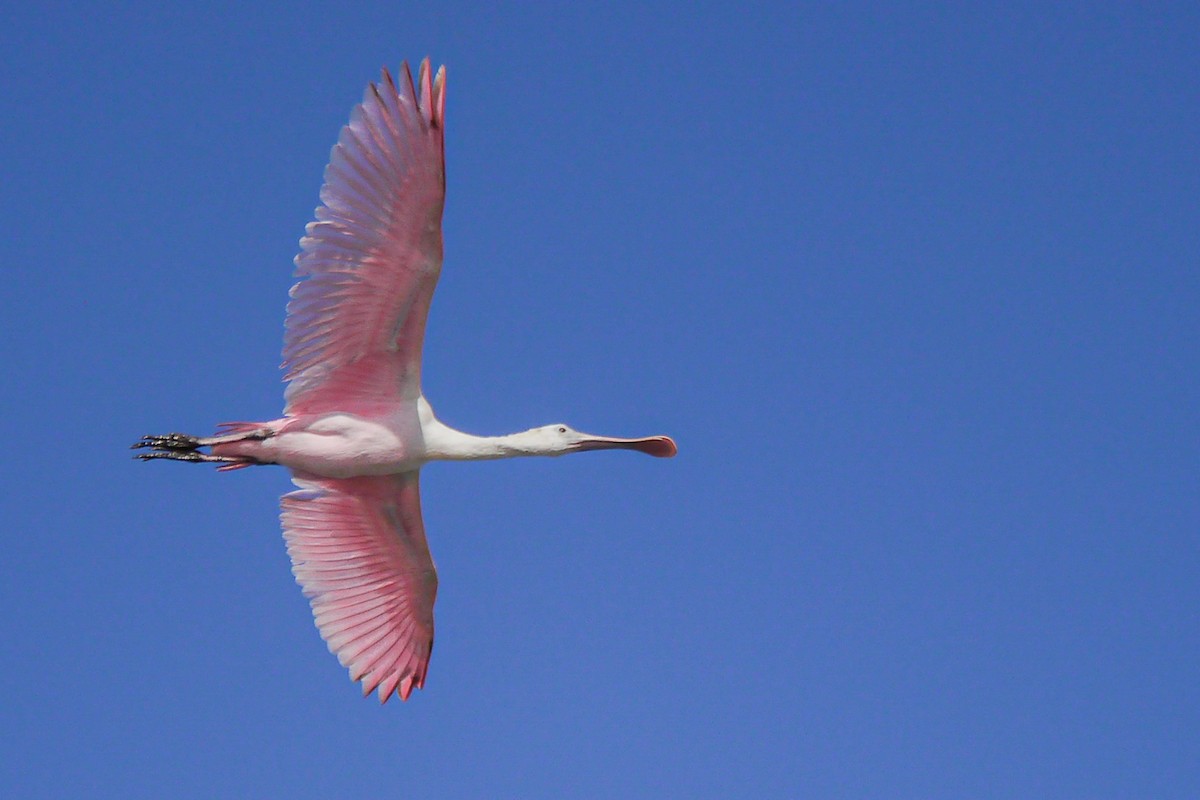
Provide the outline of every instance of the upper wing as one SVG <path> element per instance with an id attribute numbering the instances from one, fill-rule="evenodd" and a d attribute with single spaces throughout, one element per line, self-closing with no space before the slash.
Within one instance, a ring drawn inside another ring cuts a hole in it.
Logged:
<path id="1" fill-rule="evenodd" d="M 281 520 L 294 575 L 310 600 L 318 631 L 354 681 L 363 681 L 364 696 L 377 689 L 383 703 L 395 692 L 406 700 L 414 687 L 423 687 L 433 644 L 433 609 L 438 581 L 425 536 L 420 509 L 417 471 L 397 475 L 332 479 L 298 475 L 293 479 L 302 489 L 283 496 Z"/>
<path id="2" fill-rule="evenodd" d="M 314 222 L 308 225 L 295 261 L 300 280 L 290 291 L 282 359 L 287 387 L 285 414 L 356 411 L 383 396 L 393 401 L 399 392 L 414 397 L 419 394 L 421 350 L 428 308 L 440 270 L 442 255 L 441 219 L 444 201 L 444 66 L 432 81 L 428 58 L 419 68 L 420 101 L 406 62 L 402 65 L 399 87 L 385 69 L 380 85 L 371 84 L 332 150 Z"/>

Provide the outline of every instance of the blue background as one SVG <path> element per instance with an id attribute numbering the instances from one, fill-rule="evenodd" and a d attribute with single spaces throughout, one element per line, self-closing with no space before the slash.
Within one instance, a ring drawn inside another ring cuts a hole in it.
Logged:
<path id="1" fill-rule="evenodd" d="M 156 3 L 7 5 L 0 39 L 2 442 L 0 605 L 0 784 L 9 798 L 416 797 L 1200 797 L 1200 460 L 1197 456 L 1200 346 L 1200 15 L 1194 4 L 526 4 L 213 4 L 191 11 Z M 426 688 L 406 704 L 364 701 L 319 640 L 279 539 L 276 497 L 291 486 L 279 468 L 234 472 L 131 461 L 127 445 L 144 432 L 209 432 L 218 421 L 278 416 L 281 321 L 297 240 L 311 216 L 328 151 L 368 79 L 426 53 L 449 66 L 446 262 L 426 341 L 425 390 L 445 422 L 488 435 L 559 421 L 608 435 L 673 434 L 681 447 L 674 462 L 621 453 L 426 468 L 424 517 L 441 576 L 437 643 Z"/>

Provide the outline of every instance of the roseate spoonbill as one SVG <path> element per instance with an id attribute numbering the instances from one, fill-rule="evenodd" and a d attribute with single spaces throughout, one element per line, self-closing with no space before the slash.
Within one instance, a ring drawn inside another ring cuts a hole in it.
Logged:
<path id="1" fill-rule="evenodd" d="M 283 496 L 281 522 L 294 573 L 310 603 L 320 634 L 367 695 L 376 690 L 382 703 L 395 693 L 404 699 L 424 684 L 433 641 L 433 607 L 438 583 L 421 518 L 418 470 L 428 461 L 491 459 L 622 448 L 667 458 L 677 453 L 670 437 L 612 438 L 578 432 L 560 423 L 500 437 L 473 436 L 441 424 L 420 390 L 420 365 L 425 322 L 442 261 L 441 221 L 444 198 L 444 67 L 432 78 L 428 59 L 424 60 L 415 86 L 407 62 L 402 65 L 398 86 L 385 68 L 380 84 L 370 84 L 332 150 L 314 222 L 308 225 L 295 261 L 300 281 L 289 291 L 283 352 L 286 387 L 284 417 L 264 423 L 222 423 L 214 436 L 200 437 L 177 433 L 144 437 L 132 447 L 148 449 L 137 458 L 219 463 L 222 471 L 269 463 L 288 466 L 299 489 Z"/>

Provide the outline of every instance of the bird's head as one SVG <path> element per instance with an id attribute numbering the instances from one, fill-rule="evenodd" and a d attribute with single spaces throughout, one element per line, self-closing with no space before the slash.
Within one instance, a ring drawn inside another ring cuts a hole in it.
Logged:
<path id="1" fill-rule="evenodd" d="M 548 455 L 559 455 L 590 450 L 611 449 L 623 449 L 634 450 L 658 457 L 671 457 L 677 454 L 677 448 L 673 440 L 666 436 L 657 436 L 637 438 L 626 438 L 606 437 L 580 432 L 562 422 L 533 429 L 526 433 L 539 450 Z"/>

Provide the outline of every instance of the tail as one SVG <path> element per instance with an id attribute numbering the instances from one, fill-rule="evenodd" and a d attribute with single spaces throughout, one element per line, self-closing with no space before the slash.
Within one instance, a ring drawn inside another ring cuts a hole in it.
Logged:
<path id="1" fill-rule="evenodd" d="M 216 433 L 208 440 L 211 444 L 212 454 L 231 459 L 217 469 L 219 471 L 228 471 L 240 469 L 258 464 L 273 463 L 262 457 L 262 442 L 274 435 L 275 431 L 271 423 L 235 421 L 219 423 L 216 427 Z"/>
<path id="2" fill-rule="evenodd" d="M 219 423 L 216 427 L 216 436 L 225 436 L 231 434 L 249 433 L 249 432 L 262 430 L 266 426 L 261 422 L 249 422 L 237 421 L 235 422 L 225 422 Z"/>

